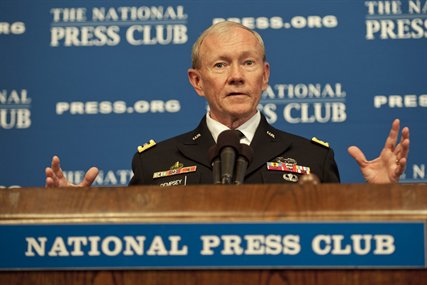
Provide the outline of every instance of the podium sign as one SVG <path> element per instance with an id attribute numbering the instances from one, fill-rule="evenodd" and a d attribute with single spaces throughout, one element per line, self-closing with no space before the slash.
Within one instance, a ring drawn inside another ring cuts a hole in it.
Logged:
<path id="1" fill-rule="evenodd" d="M 0 270 L 32 270 L 45 269 L 52 270 L 75 269 L 193 269 L 225 268 L 229 269 L 262 268 L 426 268 L 425 222 L 400 222 L 396 221 L 378 222 L 263 222 L 246 222 L 220 223 L 216 222 L 192 223 L 138 223 L 116 224 L 112 223 L 82 224 L 45 224 L 1 225 Z"/>

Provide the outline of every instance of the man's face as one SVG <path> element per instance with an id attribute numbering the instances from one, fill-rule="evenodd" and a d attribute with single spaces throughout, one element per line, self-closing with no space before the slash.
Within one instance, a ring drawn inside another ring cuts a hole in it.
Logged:
<path id="1" fill-rule="evenodd" d="M 261 45 L 253 34 L 246 30 L 239 28 L 234 28 L 223 34 L 210 34 L 204 40 L 200 48 L 200 69 L 189 69 L 189 76 L 190 82 L 200 96 L 206 97 L 210 108 L 210 113 L 212 118 L 228 126 L 235 122 L 243 123 L 256 113 L 257 108 L 262 92 L 267 88 L 269 76 L 269 65 L 263 61 L 263 55 Z"/>

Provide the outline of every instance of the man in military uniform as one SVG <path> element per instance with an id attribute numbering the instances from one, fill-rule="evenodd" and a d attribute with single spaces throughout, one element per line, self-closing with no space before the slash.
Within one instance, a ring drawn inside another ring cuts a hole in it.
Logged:
<path id="1" fill-rule="evenodd" d="M 246 172 L 245 183 L 274 183 L 297 182 L 303 171 L 294 171 L 289 167 L 290 171 L 282 171 L 278 169 L 268 169 L 268 162 L 274 162 L 278 165 L 292 164 L 310 167 L 310 172 L 316 174 L 322 182 L 339 182 L 339 174 L 333 155 L 333 151 L 329 148 L 303 138 L 280 131 L 270 126 L 262 115 L 257 113 L 253 118 L 257 130 L 253 133 L 243 124 L 242 133 L 251 133 L 253 137 L 250 144 L 254 152 L 253 159 Z M 208 150 L 215 142 L 212 133 L 217 134 L 217 132 L 211 132 L 207 121 L 213 120 L 207 114 L 194 131 L 167 140 L 136 154 L 133 159 L 133 167 L 134 175 L 129 185 L 146 184 L 155 184 L 163 186 L 197 184 L 213 184 L 211 163 L 208 157 Z M 175 173 L 168 171 L 175 162 L 179 162 L 182 168 L 194 166 L 191 172 Z"/>
<path id="2" fill-rule="evenodd" d="M 220 133 L 225 130 L 232 129 L 239 130 L 243 135 L 240 142 L 250 145 L 254 152 L 253 159 L 246 172 L 245 183 L 271 183 L 298 182 L 301 176 L 308 173 L 315 174 L 323 184 L 339 182 L 339 175 L 333 152 L 327 144 L 315 139 L 311 141 L 276 129 L 269 125 L 264 117 L 257 109 L 263 90 L 267 89 L 270 72 L 270 67 L 266 60 L 264 44 L 259 34 L 239 24 L 231 22 L 222 22 L 212 26 L 205 31 L 194 44 L 192 52 L 192 67 L 188 71 L 188 78 L 198 95 L 206 98 L 210 110 L 194 131 L 178 136 L 157 144 L 153 140 L 139 148 L 132 161 L 134 175 L 129 185 L 150 184 L 165 186 L 196 184 L 209 184 L 213 182 L 211 162 L 208 157 L 208 149 L 215 144 Z M 396 143 L 399 132 L 399 121 L 395 120 L 380 156 L 372 161 L 367 161 L 363 153 L 356 147 L 350 147 L 349 152 L 357 162 L 366 180 L 372 183 L 388 183 L 397 182 L 405 169 L 409 147 L 409 128 L 403 128 L 400 142 Z M 59 166 L 59 158 L 55 156 L 52 161 L 52 167 L 46 169 L 46 187 L 70 186 Z M 97 168 L 90 168 L 80 186 L 90 186 L 98 174 Z"/>

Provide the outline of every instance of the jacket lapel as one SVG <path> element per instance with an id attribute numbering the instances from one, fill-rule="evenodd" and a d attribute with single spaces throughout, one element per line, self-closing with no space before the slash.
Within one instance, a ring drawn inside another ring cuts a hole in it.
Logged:
<path id="1" fill-rule="evenodd" d="M 269 125 L 264 116 L 262 114 L 260 123 L 256 131 L 253 139 L 251 143 L 251 146 L 254 152 L 253 161 L 249 165 L 247 170 L 246 175 L 249 175 L 263 165 L 266 165 L 266 162 L 271 161 L 275 158 L 284 153 L 292 144 L 288 141 L 284 140 L 283 135 L 270 125 Z"/>
<path id="2" fill-rule="evenodd" d="M 291 145 L 290 141 L 285 141 L 283 137 L 276 129 L 269 125 L 264 116 L 262 114 L 260 123 L 255 133 L 251 146 L 254 152 L 254 157 L 247 170 L 246 175 L 249 175 L 267 162 L 272 160 L 286 151 Z M 189 133 L 184 139 L 182 144 L 178 144 L 177 147 L 182 154 L 189 159 L 211 168 L 211 164 L 208 157 L 208 151 L 211 146 L 215 144 L 214 140 L 206 124 L 206 118 L 203 117 L 198 127 L 194 131 Z"/>
<path id="3" fill-rule="evenodd" d="M 203 117 L 198 127 L 194 131 L 189 133 L 184 139 L 182 144 L 177 145 L 177 147 L 182 154 L 189 159 L 206 166 L 211 168 L 211 164 L 208 157 L 208 151 L 211 146 L 215 144 L 214 140 L 207 126 L 205 117 Z"/>

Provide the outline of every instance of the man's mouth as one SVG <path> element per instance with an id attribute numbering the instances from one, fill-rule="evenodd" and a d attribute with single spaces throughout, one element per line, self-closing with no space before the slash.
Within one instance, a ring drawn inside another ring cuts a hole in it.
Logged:
<path id="1" fill-rule="evenodd" d="M 246 95 L 245 93 L 239 92 L 231 92 L 226 96 L 233 96 Z"/>

